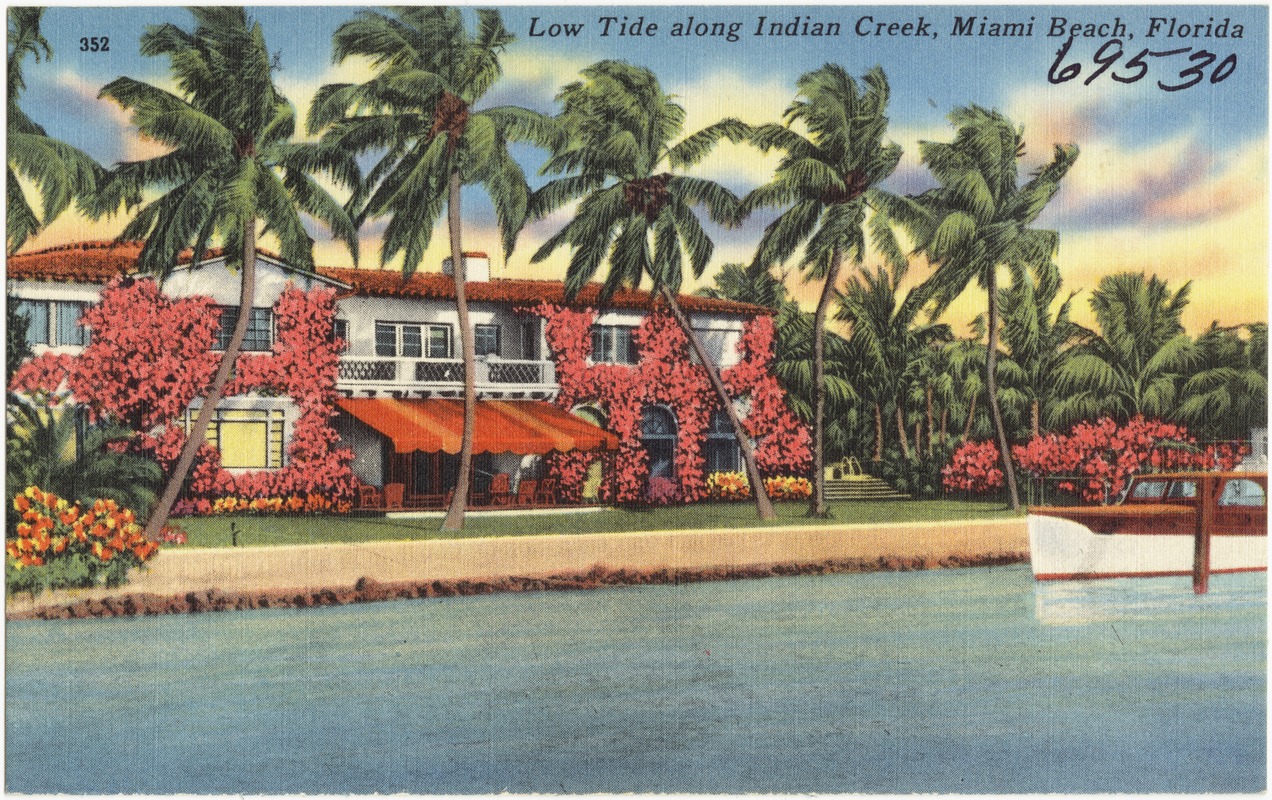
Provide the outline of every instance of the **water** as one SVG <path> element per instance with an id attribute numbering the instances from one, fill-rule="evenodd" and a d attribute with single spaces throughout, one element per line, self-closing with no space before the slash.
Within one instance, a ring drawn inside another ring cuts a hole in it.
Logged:
<path id="1" fill-rule="evenodd" d="M 49 793 L 219 793 L 772 792 L 1254 792 L 1265 788 L 1266 575 L 1216 576 L 1209 596 L 1194 598 L 1187 578 L 1035 585 L 1026 567 L 779 579 L 564 593 L 501 595 L 325 608 L 133 619 L 14 623 L 7 630 L 6 782 L 9 791 Z"/>

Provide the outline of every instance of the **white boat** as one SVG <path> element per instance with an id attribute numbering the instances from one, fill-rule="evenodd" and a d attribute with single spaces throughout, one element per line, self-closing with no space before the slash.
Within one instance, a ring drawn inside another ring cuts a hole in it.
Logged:
<path id="1" fill-rule="evenodd" d="M 1028 516 L 1031 563 L 1036 580 L 1064 580 L 1098 578 L 1194 575 L 1199 558 L 1207 558 L 1206 574 L 1267 570 L 1267 473 L 1199 472 L 1143 475 L 1134 479 L 1121 505 L 1098 507 L 1032 507 Z"/>

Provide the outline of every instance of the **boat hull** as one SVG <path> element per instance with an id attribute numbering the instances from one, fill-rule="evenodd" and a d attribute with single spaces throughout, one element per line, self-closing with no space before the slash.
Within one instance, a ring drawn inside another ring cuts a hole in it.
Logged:
<path id="1" fill-rule="evenodd" d="M 1075 579 L 1188 575 L 1192 574 L 1194 557 L 1194 536 L 1182 531 L 1167 533 L 1096 533 L 1082 523 L 1059 517 L 1031 514 L 1028 519 L 1032 569 L 1037 580 L 1066 580 Z M 1267 539 L 1266 535 L 1211 535 L 1210 570 L 1211 574 L 1267 570 Z"/>

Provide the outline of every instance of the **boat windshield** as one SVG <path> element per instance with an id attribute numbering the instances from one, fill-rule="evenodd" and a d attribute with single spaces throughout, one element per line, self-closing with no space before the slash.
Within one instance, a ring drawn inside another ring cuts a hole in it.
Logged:
<path id="1" fill-rule="evenodd" d="M 1167 481 L 1161 480 L 1144 480 L 1140 481 L 1136 481 L 1130 492 L 1130 497 L 1133 500 L 1144 501 L 1157 501 L 1161 500 L 1166 490 L 1167 485 Z"/>
<path id="2" fill-rule="evenodd" d="M 1197 491 L 1196 482 L 1188 480 L 1173 481 L 1167 497 L 1170 499 L 1191 499 L 1196 497 Z"/>
<path id="3" fill-rule="evenodd" d="M 1266 495 L 1262 485 L 1252 480 L 1242 478 L 1227 481 L 1219 500 L 1219 506 L 1258 507 L 1266 506 Z"/>

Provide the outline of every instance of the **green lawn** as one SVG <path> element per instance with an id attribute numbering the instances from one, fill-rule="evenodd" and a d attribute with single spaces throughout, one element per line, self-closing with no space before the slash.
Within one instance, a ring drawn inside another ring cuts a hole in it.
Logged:
<path id="1" fill-rule="evenodd" d="M 231 546 L 231 521 L 237 526 L 239 546 L 300 544 L 381 540 L 415 540 L 520 535 L 563 534 L 717 528 L 765 527 L 802 524 L 848 524 L 1010 518 L 1013 514 L 1000 503 L 943 500 L 937 501 L 892 501 L 831 503 L 832 518 L 826 521 L 805 519 L 806 503 L 782 503 L 777 506 L 779 520 L 764 524 L 755 519 L 754 506 L 748 503 L 707 503 L 642 511 L 611 509 L 590 512 L 492 517 L 469 514 L 463 532 L 445 533 L 438 530 L 442 518 L 390 519 L 367 516 L 326 516 L 266 517 L 233 515 L 175 519 L 174 523 L 189 533 L 189 546 L 222 547 Z"/>

